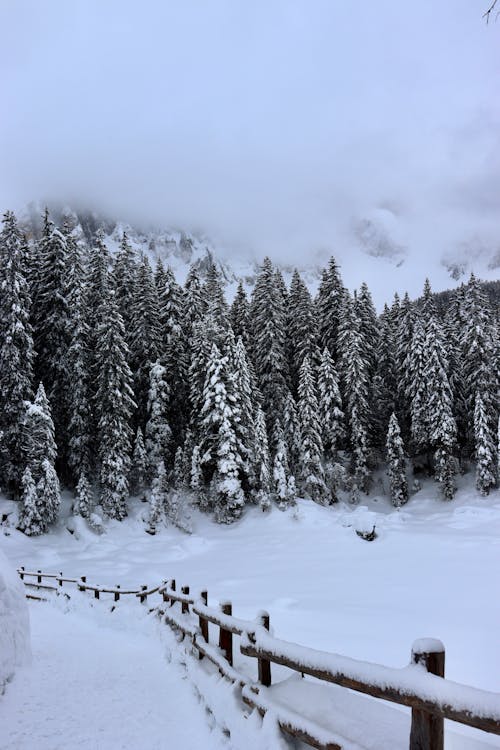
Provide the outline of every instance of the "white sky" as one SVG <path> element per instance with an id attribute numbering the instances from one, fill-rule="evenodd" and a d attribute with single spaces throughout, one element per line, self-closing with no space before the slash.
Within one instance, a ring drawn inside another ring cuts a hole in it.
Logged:
<path id="1" fill-rule="evenodd" d="M 0 208 L 16 207 L 32 199 L 55 199 L 103 208 L 131 221 L 141 219 L 205 230 L 241 254 L 250 250 L 293 261 L 321 248 L 341 251 L 354 221 L 378 208 L 391 209 L 401 236 L 414 253 L 435 254 L 475 237 L 500 244 L 500 20 L 487 26 L 481 17 L 488 0 L 323 0 L 5 0 L 0 0 L 0 81 Z"/>

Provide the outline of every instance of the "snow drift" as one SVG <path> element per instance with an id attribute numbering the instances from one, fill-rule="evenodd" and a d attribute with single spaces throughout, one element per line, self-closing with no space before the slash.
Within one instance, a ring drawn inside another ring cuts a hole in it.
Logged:
<path id="1" fill-rule="evenodd" d="M 5 685 L 13 676 L 16 668 L 26 662 L 30 655 L 30 633 L 28 607 L 26 602 L 24 588 L 14 570 L 2 551 L 0 549 L 0 694 L 4 693 Z"/>

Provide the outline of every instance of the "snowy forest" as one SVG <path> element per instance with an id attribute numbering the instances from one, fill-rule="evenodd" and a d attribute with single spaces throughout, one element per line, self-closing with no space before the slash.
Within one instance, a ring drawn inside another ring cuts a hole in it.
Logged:
<path id="1" fill-rule="evenodd" d="M 419 487 L 419 475 L 435 477 L 444 500 L 453 500 L 457 473 L 475 470 L 477 490 L 486 496 L 499 480 L 499 312 L 475 277 L 449 294 L 443 311 L 427 281 L 420 300 L 397 297 L 378 316 L 365 282 L 353 295 L 345 287 L 334 257 L 323 271 L 317 295 L 313 296 L 297 271 L 287 289 L 281 271 L 266 257 L 249 298 L 241 282 L 230 305 L 215 263 L 204 276 L 194 264 L 181 287 L 170 268 L 136 254 L 124 233 L 118 253 L 111 255 L 99 230 L 90 246 L 76 240 L 69 222 L 57 228 L 46 210 L 40 237 L 26 237 L 12 212 L 5 212 L 0 242 L 0 488 L 20 503 L 19 528 L 29 535 L 43 534 L 58 518 L 62 486 L 74 493 L 74 513 L 98 525 L 100 516 L 124 520 L 131 497 L 148 498 L 150 534 L 164 511 L 174 517 L 186 499 L 224 524 L 239 519 L 246 505 L 287 507 L 299 496 L 324 505 L 335 504 L 340 497 L 356 504 L 368 492 L 376 472 L 385 471 L 387 491 L 394 506 L 402 506 Z"/>

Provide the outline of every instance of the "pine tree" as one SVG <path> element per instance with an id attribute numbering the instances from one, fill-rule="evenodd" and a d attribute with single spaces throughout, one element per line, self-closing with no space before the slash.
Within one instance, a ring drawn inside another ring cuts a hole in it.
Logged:
<path id="1" fill-rule="evenodd" d="M 132 435 L 131 420 L 135 407 L 132 388 L 132 375 L 127 362 L 129 353 L 125 341 L 123 324 L 113 293 L 109 292 L 103 300 L 99 311 L 98 348 L 96 354 L 96 360 L 98 376 L 95 410 L 97 418 L 98 440 L 98 455 L 100 466 L 100 500 L 105 514 L 110 518 L 121 520 L 127 515 L 126 502 L 128 495 L 128 477 L 130 466 L 131 440 Z"/>
<path id="2" fill-rule="evenodd" d="M 74 483 L 82 473 L 89 474 L 96 448 L 92 432 L 91 393 L 91 357 L 89 345 L 90 337 L 90 332 L 83 309 L 82 290 L 74 295 L 73 307 L 70 312 L 71 331 L 70 338 L 70 344 L 66 354 L 66 368 L 71 385 L 68 396 L 69 415 L 67 429 L 68 444 L 67 449 L 68 463 L 72 473 Z"/>
<path id="3" fill-rule="evenodd" d="M 27 402 L 23 424 L 23 454 L 27 464 L 30 468 L 34 480 L 37 484 L 44 473 L 43 464 L 44 460 L 48 460 L 54 466 L 57 453 L 57 449 L 54 437 L 54 426 L 51 414 L 51 409 L 42 383 L 40 382 L 34 402 Z"/>
<path id="4" fill-rule="evenodd" d="M 388 473 L 389 477 L 390 493 L 391 502 L 395 507 L 399 507 L 405 504 L 408 500 L 408 489 L 406 475 L 406 471 L 404 447 L 398 421 L 394 411 L 390 418 L 386 444 Z"/>
<path id="5" fill-rule="evenodd" d="M 36 485 L 31 473 L 29 465 L 23 473 L 21 485 L 22 486 L 21 503 L 19 522 L 19 529 L 29 536 L 41 535 L 45 530 L 45 524 L 41 515 Z"/>
<path id="6" fill-rule="evenodd" d="M 420 315 L 414 318 L 412 339 L 406 362 L 408 376 L 407 381 L 408 389 L 406 395 L 407 400 L 410 405 L 410 415 L 411 425 L 410 434 L 414 452 L 423 452 L 428 450 L 430 439 L 428 423 L 427 402 L 427 386 L 425 352 L 425 334 Z"/>
<path id="7" fill-rule="evenodd" d="M 283 430 L 279 421 L 276 422 L 274 434 L 274 443 L 276 447 L 274 455 L 272 476 L 274 493 L 278 507 L 283 510 L 294 502 L 295 494 L 295 478 L 290 472 L 287 447 Z"/>
<path id="8" fill-rule="evenodd" d="M 329 503 L 328 492 L 324 479 L 324 472 L 322 462 L 323 448 L 321 438 L 321 430 L 318 416 L 319 410 L 314 375 L 309 358 L 306 354 L 300 369 L 298 413 L 299 417 L 301 441 L 301 449 L 299 457 L 300 485 L 303 492 L 314 501 L 324 504 Z"/>
<path id="9" fill-rule="evenodd" d="M 54 420 L 56 440 L 59 447 L 60 459 L 59 464 L 66 475 L 67 457 L 66 449 L 68 442 L 67 427 L 70 410 L 69 402 L 71 385 L 67 368 L 67 353 L 70 343 L 70 313 L 67 295 L 68 289 L 68 256 L 66 238 L 59 229 L 52 227 L 49 236 L 45 238 L 42 253 L 36 315 L 37 325 L 36 330 L 37 364 L 38 376 L 48 390 L 48 396 L 52 405 L 52 415 Z"/>
<path id="10" fill-rule="evenodd" d="M 240 472 L 244 460 L 238 452 L 238 444 L 234 425 L 239 418 L 234 401 L 228 391 L 227 357 L 222 356 L 217 346 L 213 344 L 207 370 L 204 391 L 204 403 L 201 411 L 202 425 L 202 464 L 204 473 L 211 485 L 212 500 L 215 507 L 215 517 L 218 522 L 227 523 L 234 521 L 241 515 L 245 501 L 240 479 Z"/>
<path id="11" fill-rule="evenodd" d="M 89 482 L 84 472 L 80 476 L 76 489 L 76 494 L 73 506 L 73 514 L 78 515 L 87 520 L 90 520 L 91 515 L 94 503 L 93 493 Z"/>
<path id="12" fill-rule="evenodd" d="M 25 463 L 22 447 L 23 441 L 22 431 L 25 409 L 25 402 L 32 398 L 33 367 L 34 356 L 32 330 L 29 319 L 30 311 L 30 296 L 24 270 L 26 249 L 18 229 L 16 218 L 12 212 L 8 212 L 4 215 L 2 232 L 0 236 L 0 467 L 0 482 L 5 489 L 15 497 L 19 496 Z"/>
<path id="13" fill-rule="evenodd" d="M 301 441 L 300 426 L 297 411 L 297 406 L 292 394 L 288 390 L 285 400 L 283 415 L 283 428 L 285 441 L 287 449 L 291 473 L 295 475 L 298 470 L 301 447 Z"/>
<path id="14" fill-rule="evenodd" d="M 131 245 L 126 232 L 124 232 L 120 244 L 120 248 L 114 259 L 113 266 L 113 283 L 117 305 L 124 324 L 125 333 L 127 345 L 131 346 L 131 338 L 133 330 L 132 319 L 134 304 L 134 293 L 137 270 L 136 254 Z"/>
<path id="15" fill-rule="evenodd" d="M 285 347 L 285 317 L 283 296 L 276 283 L 276 278 L 271 261 L 267 257 L 264 261 L 253 291 L 251 306 L 251 352 L 260 391 L 262 395 L 262 405 L 269 425 L 273 425 L 278 417 L 282 415 L 288 388 L 289 375 Z"/>
<path id="16" fill-rule="evenodd" d="M 250 306 L 242 282 L 240 280 L 235 297 L 230 310 L 230 319 L 234 334 L 237 339 L 241 338 L 246 350 L 249 346 L 250 336 Z"/>
<path id="17" fill-rule="evenodd" d="M 40 503 L 43 504 L 43 517 L 46 525 L 53 524 L 58 518 L 61 502 L 59 481 L 53 463 L 46 458 L 42 462 L 42 475 L 37 485 L 37 492 Z"/>
<path id="18" fill-rule="evenodd" d="M 149 260 L 144 255 L 138 264 L 133 296 L 133 305 L 130 340 L 130 354 L 129 361 L 134 380 L 134 391 L 135 401 L 137 405 L 136 422 L 139 426 L 145 425 L 147 412 L 150 367 L 159 357 L 162 352 L 161 330 L 158 294 Z"/>
<path id="19" fill-rule="evenodd" d="M 354 405 L 351 412 L 351 434 L 352 456 L 352 502 L 357 502 L 360 490 L 366 492 L 368 487 L 370 476 L 368 465 L 368 442 L 366 430 L 363 421 L 359 418 L 357 405 Z"/>
<path id="20" fill-rule="evenodd" d="M 496 470 L 496 449 L 494 435 L 490 428 L 489 421 L 487 417 L 483 399 L 478 391 L 476 398 L 474 417 L 475 448 L 476 468 L 476 487 L 481 495 L 485 496 L 489 494 L 490 489 L 495 486 L 496 482 L 495 476 Z"/>
<path id="21" fill-rule="evenodd" d="M 183 325 L 187 342 L 191 341 L 194 324 L 202 319 L 206 312 L 206 300 L 205 291 L 202 286 L 198 269 L 196 266 L 192 265 L 188 273 L 184 287 L 184 296 Z"/>
<path id="22" fill-rule="evenodd" d="M 145 433 L 145 444 L 149 477 L 154 477 L 158 466 L 161 461 L 168 462 L 171 454 L 172 435 L 168 420 L 169 386 L 165 379 L 166 372 L 164 367 L 157 361 L 150 367 L 149 383 L 148 408 L 147 412 L 148 416 Z"/>
<path id="23" fill-rule="evenodd" d="M 267 432 L 264 413 L 259 407 L 256 412 L 255 425 L 254 460 L 257 491 L 256 498 L 257 503 L 263 511 L 269 509 L 270 505 L 271 476 L 270 467 L 270 459 Z"/>
<path id="24" fill-rule="evenodd" d="M 316 306 L 318 318 L 318 343 L 321 350 L 327 347 L 335 362 L 339 357 L 338 344 L 338 332 L 344 289 L 337 263 L 332 256 L 327 268 L 323 270 L 322 277 L 316 301 Z"/>
<path id="25" fill-rule="evenodd" d="M 183 448 L 182 446 L 178 446 L 175 454 L 173 472 L 173 483 L 175 488 L 179 489 L 183 487 L 185 483 L 184 474 L 184 459 Z"/>
<path id="26" fill-rule="evenodd" d="M 207 307 L 206 314 L 212 316 L 217 323 L 224 329 L 227 328 L 229 321 L 229 309 L 225 299 L 221 280 L 221 276 L 210 254 L 209 263 L 204 288 L 204 295 Z"/>
<path id="27" fill-rule="evenodd" d="M 149 525 L 147 531 L 152 535 L 156 534 L 157 527 L 162 517 L 163 511 L 167 501 L 167 477 L 164 463 L 162 459 L 158 464 L 156 474 L 153 480 L 152 489 L 150 496 L 149 515 Z"/>
<path id="28" fill-rule="evenodd" d="M 338 377 L 329 350 L 326 346 L 321 356 L 320 365 L 318 369 L 318 397 L 319 419 L 321 430 L 321 434 L 325 455 L 329 459 L 334 459 L 337 451 L 341 446 L 344 435 L 344 414 L 342 410 L 342 404 L 338 382 Z"/>
<path id="29" fill-rule="evenodd" d="M 300 368 L 305 356 L 309 356 L 311 362 L 315 362 L 316 348 L 316 324 L 313 305 L 310 293 L 297 270 L 295 270 L 292 277 L 288 302 L 288 313 L 286 322 L 288 362 L 292 388 L 292 392 L 296 395 L 298 386 Z"/>
<path id="30" fill-rule="evenodd" d="M 379 339 L 375 372 L 373 380 L 372 427 L 373 442 L 375 447 L 382 451 L 385 444 L 387 427 L 391 414 L 395 411 L 397 403 L 397 382 L 395 348 L 397 322 L 394 318 L 394 311 L 385 306 L 384 310 L 379 320 Z"/>
<path id="31" fill-rule="evenodd" d="M 147 456 L 142 429 L 138 426 L 136 433 L 133 450 L 132 459 L 132 464 L 130 476 L 130 489 L 133 494 L 139 494 L 143 492 L 145 486 L 147 471 Z"/>

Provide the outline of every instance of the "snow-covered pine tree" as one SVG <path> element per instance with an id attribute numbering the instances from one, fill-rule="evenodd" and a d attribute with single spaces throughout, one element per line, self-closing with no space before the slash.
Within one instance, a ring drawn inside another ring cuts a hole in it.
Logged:
<path id="1" fill-rule="evenodd" d="M 208 497 L 205 489 L 202 469 L 200 448 L 198 445 L 194 445 L 191 456 L 191 462 L 189 484 L 191 490 L 195 497 L 195 501 L 201 511 L 207 511 L 209 507 Z"/>
<path id="2" fill-rule="evenodd" d="M 339 329 L 338 341 L 340 356 L 340 372 L 343 389 L 343 404 L 349 427 L 349 440 L 352 452 L 352 462 L 355 490 L 353 494 L 357 496 L 358 491 L 367 491 L 370 477 L 369 466 L 370 449 L 369 444 L 370 408 L 369 404 L 370 390 L 370 362 L 365 347 L 364 336 L 361 331 L 361 317 L 356 295 L 352 301 L 346 292 L 344 299 L 341 322 Z"/>
<path id="3" fill-rule="evenodd" d="M 110 518 L 121 520 L 127 516 L 126 503 L 129 491 L 128 482 L 132 437 L 131 420 L 136 406 L 133 399 L 132 376 L 128 363 L 129 350 L 126 344 L 123 322 L 113 294 L 110 290 L 101 303 L 99 314 L 98 347 L 96 353 L 97 375 L 97 392 L 95 402 L 95 412 L 97 417 L 100 490 L 100 500 L 104 513 Z"/>
<path id="4" fill-rule="evenodd" d="M 434 450 L 435 476 L 441 486 L 443 494 L 446 499 L 452 499 L 455 492 L 454 476 L 456 472 L 456 459 L 454 455 L 456 448 L 456 424 L 453 414 L 452 394 L 447 374 L 448 366 L 442 328 L 437 319 L 437 315 L 429 318 L 425 337 L 423 357 L 425 372 L 425 391 L 426 395 L 425 410 L 426 417 L 425 422 L 428 428 L 430 444 Z"/>
<path id="5" fill-rule="evenodd" d="M 182 289 L 177 283 L 170 267 L 165 268 L 159 261 L 156 273 L 155 280 L 158 291 L 160 322 L 162 361 L 166 369 L 166 377 L 170 390 L 170 396 L 168 412 L 168 419 L 172 432 L 174 443 L 182 442 L 188 416 L 188 369 L 189 359 L 188 348 L 183 325 L 184 301 L 184 294 Z"/>
<path id="6" fill-rule="evenodd" d="M 300 368 L 299 381 L 299 392 L 298 411 L 301 440 L 301 448 L 299 458 L 300 488 L 306 496 L 321 504 L 328 504 L 331 499 L 324 480 L 324 471 L 322 463 L 323 448 L 321 438 L 321 429 L 319 421 L 319 411 L 315 379 L 311 363 L 308 355 L 306 355 Z"/>
<path id="7" fill-rule="evenodd" d="M 481 393 L 486 419 L 491 429 L 494 429 L 498 411 L 499 376 L 498 369 L 498 330 L 490 307 L 481 286 L 473 273 L 465 289 L 462 314 L 463 320 L 461 349 L 465 396 L 468 421 L 467 429 L 468 447 L 468 455 L 474 455 L 474 409 L 476 393 Z"/>
<path id="8" fill-rule="evenodd" d="M 216 521 L 223 523 L 229 523 L 235 520 L 241 515 L 245 500 L 241 485 L 240 476 L 243 460 L 238 451 L 238 443 L 234 426 L 239 418 L 234 400 L 227 388 L 228 377 L 227 366 L 227 357 L 223 357 L 216 344 L 213 344 L 208 364 L 204 390 L 204 401 L 201 413 L 202 453 L 202 465 L 204 474 L 211 487 L 212 501 L 214 505 Z"/>
<path id="9" fill-rule="evenodd" d="M 68 374 L 68 381 L 71 385 L 68 395 L 69 414 L 68 418 L 67 433 L 68 444 L 67 449 L 68 462 L 74 484 L 82 473 L 90 473 L 96 450 L 95 439 L 92 432 L 91 395 L 91 374 L 90 370 L 91 360 L 89 343 L 90 339 L 90 333 L 83 307 L 83 289 L 79 293 L 75 290 L 69 319 L 71 327 L 70 338 L 70 344 L 66 354 L 66 370 Z"/>
<path id="10" fill-rule="evenodd" d="M 242 281 L 240 281 L 230 311 L 230 319 L 233 331 L 236 338 L 241 338 L 246 350 L 248 349 L 250 337 L 249 331 L 250 325 L 250 306 L 243 285 Z"/>
<path id="11" fill-rule="evenodd" d="M 56 471 L 52 462 L 46 458 L 42 462 L 42 474 L 37 486 L 37 492 L 40 504 L 43 508 L 43 517 L 46 525 L 51 525 L 58 519 L 61 501 L 60 490 L 60 486 Z"/>
<path id="12" fill-rule="evenodd" d="M 78 481 L 75 498 L 73 505 L 73 514 L 78 515 L 87 520 L 90 520 L 91 515 L 94 504 L 94 500 L 91 486 L 87 478 L 86 474 L 82 472 Z"/>
<path id="13" fill-rule="evenodd" d="M 256 412 L 254 432 L 254 461 L 257 492 L 256 493 L 256 501 L 263 511 L 268 510 L 270 506 L 271 476 L 270 463 L 270 458 L 265 417 L 262 409 L 258 408 Z"/>
<path id="14" fill-rule="evenodd" d="M 139 494 L 143 493 L 146 484 L 147 468 L 147 456 L 142 428 L 138 427 L 136 433 L 133 449 L 131 470 L 130 475 L 130 490 L 132 494 Z"/>
<path id="15" fill-rule="evenodd" d="M 310 292 L 296 269 L 293 274 L 289 292 L 286 321 L 286 345 L 292 393 L 297 394 L 300 368 L 305 356 L 309 356 L 311 363 L 315 363 L 316 351 L 316 327 L 315 312 Z"/>
<path id="16" fill-rule="evenodd" d="M 365 356 L 368 362 L 368 370 L 369 392 L 371 391 L 371 385 L 376 370 L 378 355 L 379 338 L 380 334 L 376 311 L 373 302 L 372 297 L 366 282 L 363 282 L 360 287 L 359 294 L 356 298 L 355 307 L 360 320 L 359 331 L 363 339 L 363 343 Z"/>
<path id="17" fill-rule="evenodd" d="M 29 466 L 27 466 L 22 476 L 21 487 L 22 487 L 21 496 L 21 505 L 19 515 L 19 529 L 29 536 L 39 535 L 45 532 L 46 526 L 40 512 L 40 509 L 36 485 L 31 473 Z"/>
<path id="18" fill-rule="evenodd" d="M 26 402 L 23 424 L 23 453 L 26 463 L 30 468 L 34 480 L 37 484 L 42 476 L 44 470 L 42 464 L 47 459 L 53 466 L 55 462 L 57 451 L 54 435 L 55 431 L 51 413 L 51 409 L 42 383 L 40 383 L 33 402 Z"/>
<path id="19" fill-rule="evenodd" d="M 331 257 L 327 268 L 323 270 L 322 277 L 316 301 L 318 332 L 318 343 L 321 349 L 328 348 L 334 361 L 338 361 L 339 354 L 337 345 L 338 331 L 342 302 L 344 294 L 344 289 L 337 263 L 333 257 Z"/>
<path id="20" fill-rule="evenodd" d="M 344 415 L 338 381 L 338 376 L 329 350 L 326 346 L 322 353 L 318 370 L 318 397 L 319 419 L 321 434 L 325 457 L 329 460 L 334 460 L 338 449 L 341 448 L 344 435 Z"/>
<path id="21" fill-rule="evenodd" d="M 70 311 L 67 297 L 68 287 L 68 257 L 66 239 L 64 235 L 59 229 L 52 227 L 49 236 L 44 239 L 40 268 L 41 277 L 39 281 L 37 303 L 36 322 L 37 375 L 46 387 L 52 408 L 52 414 L 60 457 L 59 465 L 67 477 L 67 449 L 68 442 L 67 425 L 70 412 L 69 399 L 71 386 L 67 369 L 67 353 L 70 343 Z"/>
<path id="22" fill-rule="evenodd" d="M 137 405 L 136 422 L 139 426 L 144 426 L 146 422 L 150 371 L 152 365 L 162 353 L 162 345 L 158 294 L 149 260 L 146 256 L 142 256 L 137 267 L 133 296 L 133 303 L 130 342 L 131 340 L 129 361 L 133 376 L 135 401 Z"/>
<path id="23" fill-rule="evenodd" d="M 11 212 L 6 212 L 3 218 L 3 227 L 0 236 L 0 464 L 0 485 L 14 497 L 18 497 L 21 491 L 21 482 L 25 464 L 25 459 L 22 448 L 23 442 L 23 423 L 25 411 L 25 402 L 32 398 L 33 366 L 34 355 L 32 330 L 30 322 L 30 303 L 29 290 L 24 271 L 26 248 L 19 231 L 15 215 Z"/>
<path id="24" fill-rule="evenodd" d="M 495 436 L 490 427 L 481 393 L 477 392 L 476 397 L 474 417 L 475 448 L 476 470 L 476 487 L 480 494 L 484 496 L 488 495 L 490 491 L 496 484 L 497 454 Z"/>
<path id="25" fill-rule="evenodd" d="M 262 398 L 262 404 L 268 424 L 272 426 L 283 413 L 284 405 L 288 389 L 289 375 L 285 347 L 285 316 L 283 294 L 277 287 L 275 274 L 270 258 L 265 258 L 253 291 L 251 305 L 251 354 Z"/>
<path id="26" fill-rule="evenodd" d="M 168 421 L 168 404 L 170 396 L 169 385 L 166 380 L 166 370 L 160 362 L 156 360 L 150 368 L 147 419 L 145 434 L 145 445 L 147 457 L 148 474 L 151 478 L 155 476 L 158 466 L 161 461 L 168 463 L 171 455 L 172 441 L 172 433 Z"/>
<path id="27" fill-rule="evenodd" d="M 191 342 L 193 325 L 197 322 L 200 321 L 206 312 L 206 300 L 205 291 L 202 285 L 198 269 L 196 266 L 192 265 L 188 273 L 184 287 L 184 296 L 183 325 L 187 342 Z"/>
<path id="28" fill-rule="evenodd" d="M 173 484 L 176 489 L 180 489 L 184 487 L 185 483 L 184 474 L 184 455 L 182 446 L 178 446 L 175 453 L 173 471 Z"/>
<path id="29" fill-rule="evenodd" d="M 125 231 L 120 242 L 120 247 L 113 261 L 113 285 L 115 292 L 115 296 L 118 308 L 123 320 L 127 345 L 131 346 L 131 337 L 133 332 L 132 317 L 134 306 L 134 293 L 137 270 L 136 254 L 130 243 Z"/>
<path id="30" fill-rule="evenodd" d="M 242 459 L 241 476 L 242 485 L 245 492 L 249 492 L 255 481 L 251 457 L 254 428 L 254 402 L 257 403 L 253 391 L 251 374 L 244 344 L 240 336 L 235 345 L 231 330 L 226 340 L 226 354 L 228 358 L 229 374 L 228 389 L 234 399 L 235 407 L 238 417 L 234 424 L 238 447 L 238 452 Z"/>
<path id="31" fill-rule="evenodd" d="M 414 453 L 428 452 L 430 440 L 428 421 L 427 403 L 428 399 L 425 354 L 425 333 L 420 315 L 416 314 L 413 320 L 413 329 L 412 338 L 406 361 L 407 374 L 406 381 L 408 389 L 406 395 L 407 402 L 410 406 L 409 410 L 410 416 L 410 435 Z"/>
<path id="32" fill-rule="evenodd" d="M 147 532 L 152 535 L 156 534 L 157 528 L 161 520 L 167 500 L 168 489 L 167 488 L 167 474 L 164 461 L 160 459 L 152 484 L 152 489 L 150 493 L 148 527 Z"/>
<path id="33" fill-rule="evenodd" d="M 206 301 L 207 309 L 206 313 L 214 318 L 215 321 L 225 330 L 229 323 L 229 308 L 225 299 L 223 287 L 221 281 L 221 275 L 210 255 L 209 263 L 204 286 L 204 296 Z"/>
<path id="34" fill-rule="evenodd" d="M 411 404 L 412 382 L 414 371 L 409 369 L 409 365 L 411 357 L 410 353 L 413 339 L 414 311 L 409 296 L 406 292 L 399 308 L 395 339 L 395 356 L 397 387 L 397 401 L 396 411 L 403 439 L 409 441 L 411 420 L 410 411 Z"/>
<path id="35" fill-rule="evenodd" d="M 379 336 L 375 372 L 373 380 L 372 423 L 373 446 L 382 453 L 385 447 L 387 427 L 391 415 L 396 408 L 397 396 L 397 384 L 395 351 L 396 331 L 396 322 L 394 318 L 394 311 L 386 306 L 379 320 Z"/>
<path id="36" fill-rule="evenodd" d="M 395 507 L 399 507 L 405 504 L 408 500 L 408 490 L 406 474 L 406 464 L 404 447 L 396 414 L 393 412 L 390 418 L 387 435 L 386 446 L 387 470 L 389 478 L 390 498 L 392 503 Z"/>
<path id="37" fill-rule="evenodd" d="M 282 511 L 294 502 L 296 492 L 294 476 L 290 473 L 290 469 L 288 459 L 288 452 L 283 430 L 278 419 L 275 426 L 273 441 L 275 448 L 272 475 L 274 496 L 277 504 Z"/>
<path id="38" fill-rule="evenodd" d="M 465 394 L 465 383 L 462 352 L 462 334 L 465 324 L 462 316 L 464 292 L 464 288 L 462 284 L 452 295 L 444 320 L 444 336 L 448 365 L 448 378 L 452 394 L 453 409 L 457 427 L 457 448 L 460 455 L 467 455 L 467 431 L 468 427 L 467 412 L 467 402 Z"/>
<path id="39" fill-rule="evenodd" d="M 283 416 L 283 431 L 288 453 L 289 464 L 291 473 L 296 477 L 299 470 L 299 463 L 301 448 L 301 436 L 299 418 L 297 412 L 297 405 L 290 391 L 287 391 L 284 407 Z"/>

